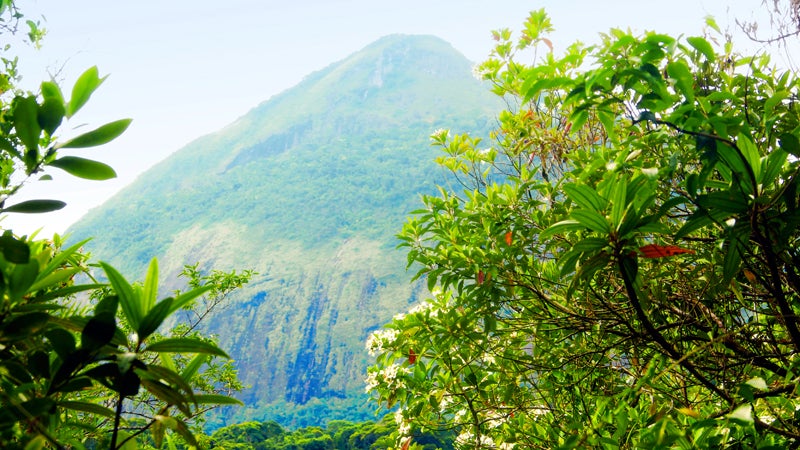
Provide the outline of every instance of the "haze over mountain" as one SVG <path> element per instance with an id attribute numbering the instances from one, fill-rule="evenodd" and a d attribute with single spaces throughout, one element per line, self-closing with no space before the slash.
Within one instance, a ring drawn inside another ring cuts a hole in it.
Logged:
<path id="1" fill-rule="evenodd" d="M 399 312 L 407 310 L 422 294 L 422 284 L 411 284 L 404 253 L 396 248 L 396 237 L 407 213 L 420 206 L 419 195 L 432 191 L 443 175 L 433 162 L 438 152 L 429 146 L 429 135 L 438 128 L 483 135 L 492 127 L 500 101 L 471 76 L 471 63 L 444 41 L 431 36 L 387 36 L 339 62 L 308 76 L 298 85 L 266 101 L 224 129 L 196 140 L 147 172 L 105 204 L 91 212 L 69 230 L 72 240 L 95 237 L 87 247 L 96 258 L 112 263 L 132 279 L 140 279 L 150 258 L 159 257 L 165 292 L 179 285 L 175 276 L 185 264 L 199 262 L 202 269 L 253 269 L 260 274 L 206 322 L 206 331 L 219 335 L 220 344 L 237 362 L 241 379 L 250 386 L 241 396 L 247 407 L 229 411 L 216 424 L 247 419 L 278 419 L 289 425 L 305 425 L 330 416 L 346 419 L 372 418 L 373 406 L 364 405 L 364 370 L 369 361 L 363 343 L 368 334 Z"/>

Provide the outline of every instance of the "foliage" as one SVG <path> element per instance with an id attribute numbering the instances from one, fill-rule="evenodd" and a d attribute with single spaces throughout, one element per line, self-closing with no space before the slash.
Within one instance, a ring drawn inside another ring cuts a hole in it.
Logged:
<path id="1" fill-rule="evenodd" d="M 396 438 L 396 427 L 390 415 L 379 422 L 366 422 L 356 423 L 339 420 L 329 422 L 326 428 L 314 426 L 301 428 L 293 431 L 286 430 L 274 421 L 264 422 L 247 422 L 222 428 L 214 433 L 208 441 L 209 448 L 216 449 L 301 450 L 382 450 L 390 447 Z M 418 434 L 414 437 L 418 443 L 411 447 L 416 450 L 448 450 L 452 448 L 453 437 L 450 433 Z"/>
<path id="2" fill-rule="evenodd" d="M 98 266 L 109 283 L 97 283 L 82 248 L 86 240 L 62 249 L 63 240 L 57 235 L 48 241 L 15 234 L 5 229 L 0 237 L 0 448 L 83 448 L 85 444 L 113 448 L 136 448 L 135 437 L 150 428 L 155 446 L 159 448 L 169 429 L 190 444 L 197 444 L 186 420 L 214 405 L 239 403 L 217 389 L 237 389 L 235 381 L 225 381 L 232 371 L 224 369 L 209 376 L 202 372 L 216 366 L 207 364 L 211 357 L 228 357 L 212 340 L 186 335 L 164 337 L 155 333 L 169 317 L 205 294 L 221 296 L 248 280 L 250 274 L 217 274 L 209 279 L 192 273 L 191 290 L 158 300 L 159 273 L 156 261 L 151 261 L 143 284 L 131 284 L 111 265 L 100 261 Z M 34 213 L 50 211 L 65 206 L 60 200 L 41 199 L 12 203 L 15 194 L 32 178 L 48 179 L 47 169 L 54 167 L 81 178 L 103 181 L 116 175 L 106 164 L 72 155 L 62 155 L 64 150 L 100 146 L 122 134 L 131 120 L 114 121 L 62 142 L 56 137 L 61 123 L 77 114 L 104 80 L 93 66 L 77 79 L 67 100 L 56 82 L 44 81 L 38 94 L 17 90 L 16 60 L 4 58 L 3 89 L 0 93 L 0 213 Z M 22 16 L 11 1 L 1 1 L 0 6 L 0 30 L 12 33 Z M 36 44 L 43 34 L 28 20 L 30 40 Z M 209 380 L 224 382 L 209 386 Z"/>
<path id="3" fill-rule="evenodd" d="M 367 348 L 378 355 L 377 365 L 369 369 L 368 387 L 383 406 L 399 405 L 399 430 L 448 428 L 458 432 L 457 445 L 466 448 L 784 448 L 800 446 L 798 383 L 800 280 L 798 171 L 800 167 L 798 80 L 793 73 L 771 70 L 768 57 L 736 55 L 729 42 L 719 48 L 709 36 L 674 37 L 650 32 L 640 36 L 613 29 L 595 46 L 572 45 L 559 58 L 546 36 L 552 25 L 544 11 L 535 11 L 528 19 L 516 43 L 508 30 L 497 31 L 494 55 L 477 69 L 508 102 L 490 148 L 477 139 L 440 130 L 431 139 L 445 152 L 439 163 L 461 178 L 464 191 L 442 189 L 407 221 L 400 236 L 419 277 L 426 277 L 433 296 L 370 337 Z M 709 33 L 719 32 L 714 21 L 708 20 Z"/>

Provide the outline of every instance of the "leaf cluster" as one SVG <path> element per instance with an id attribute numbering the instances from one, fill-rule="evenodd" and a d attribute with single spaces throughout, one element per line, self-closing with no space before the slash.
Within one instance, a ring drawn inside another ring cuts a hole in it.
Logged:
<path id="1" fill-rule="evenodd" d="M 466 136 L 433 135 L 433 143 L 446 153 L 439 162 L 462 177 L 464 191 L 440 190 L 439 196 L 427 196 L 399 234 L 419 278 L 426 277 L 433 296 L 374 335 L 367 346 L 379 355 L 366 384 L 386 406 L 400 405 L 405 426 L 454 429 L 463 448 L 573 448 L 577 447 L 716 448 L 722 447 L 779 448 L 800 443 L 800 427 L 797 420 L 798 352 L 798 190 L 800 115 L 797 94 L 800 83 L 793 73 L 773 70 L 767 57 L 736 55 L 730 42 L 718 47 L 709 35 L 680 39 L 652 32 L 639 36 L 613 29 L 593 48 L 575 44 L 558 58 L 545 34 L 551 27 L 544 11 L 529 16 L 523 36 L 515 43 L 506 29 L 495 33 L 498 44 L 492 57 L 477 69 L 510 104 L 500 116 L 490 151 L 478 151 L 478 142 Z M 535 63 L 529 66 L 518 61 L 518 52 L 534 52 Z"/>

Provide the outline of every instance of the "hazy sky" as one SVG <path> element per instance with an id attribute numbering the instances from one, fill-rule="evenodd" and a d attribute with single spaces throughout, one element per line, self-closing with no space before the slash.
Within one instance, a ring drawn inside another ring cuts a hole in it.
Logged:
<path id="1" fill-rule="evenodd" d="M 45 216 L 15 216 L 3 222 L 3 227 L 26 233 L 46 223 L 45 233 L 63 232 L 70 223 L 132 181 L 141 172 L 198 137 L 220 129 L 268 98 L 298 83 L 305 75 L 340 60 L 386 34 L 432 34 L 447 40 L 474 62 L 487 57 L 492 45 L 490 30 L 505 27 L 517 30 L 531 9 L 546 8 L 557 30 L 553 39 L 557 52 L 575 40 L 594 42 L 598 33 L 616 27 L 696 35 L 702 33 L 704 16 L 713 13 L 721 27 L 731 23 L 734 17 L 747 18 L 762 0 L 675 0 L 665 1 L 631 0 L 582 1 L 574 0 L 396 0 L 229 0 L 225 1 L 193 0 L 17 0 L 27 17 L 40 18 L 48 32 L 41 51 L 19 48 L 25 85 L 36 91 L 39 82 L 52 74 L 69 87 L 83 70 L 97 64 L 101 73 L 110 75 L 85 108 L 64 130 L 84 124 L 94 127 L 118 118 L 133 117 L 133 124 L 119 140 L 95 150 L 83 150 L 74 154 L 104 161 L 116 168 L 119 178 L 111 182 L 76 181 L 53 168 L 54 181 L 27 188 L 29 197 L 49 196 L 67 201 L 67 209 Z"/>

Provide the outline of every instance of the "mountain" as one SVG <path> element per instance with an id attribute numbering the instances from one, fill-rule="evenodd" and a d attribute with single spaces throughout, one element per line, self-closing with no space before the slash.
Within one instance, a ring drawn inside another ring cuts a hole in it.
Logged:
<path id="1" fill-rule="evenodd" d="M 483 135 L 494 125 L 494 116 L 501 106 L 497 98 L 471 75 L 471 63 L 447 43 L 432 36 L 393 35 L 381 39 L 345 59 L 306 77 L 300 84 L 264 102 L 224 129 L 195 140 L 151 169 L 102 206 L 91 211 L 68 231 L 73 240 L 94 236 L 87 248 L 98 259 L 110 262 L 132 279 L 141 279 L 149 259 L 158 256 L 166 290 L 177 287 L 176 275 L 185 264 L 199 262 L 202 269 L 253 269 L 260 274 L 206 322 L 206 332 L 215 333 L 237 363 L 242 380 L 251 387 L 241 394 L 247 408 L 227 412 L 216 424 L 245 419 L 278 419 L 286 425 L 308 425 L 327 417 L 356 420 L 373 417 L 374 406 L 364 404 L 364 371 L 370 360 L 363 347 L 367 335 L 420 298 L 424 287 L 410 283 L 405 254 L 396 248 L 396 236 L 407 214 L 420 206 L 419 194 L 431 192 L 443 175 L 433 161 L 438 154 L 427 137 L 438 128 Z"/>

